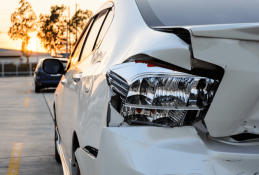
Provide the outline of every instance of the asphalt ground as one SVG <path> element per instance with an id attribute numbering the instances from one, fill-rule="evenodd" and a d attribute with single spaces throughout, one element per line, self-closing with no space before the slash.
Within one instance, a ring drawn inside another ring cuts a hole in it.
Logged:
<path id="1" fill-rule="evenodd" d="M 42 90 L 42 92 L 36 94 L 34 91 L 34 84 L 33 77 L 11 77 L 9 78 L 0 78 L 0 175 L 62 175 L 63 173 L 61 164 L 56 162 L 54 156 L 54 126 L 50 110 L 52 109 L 54 89 L 50 89 Z"/>

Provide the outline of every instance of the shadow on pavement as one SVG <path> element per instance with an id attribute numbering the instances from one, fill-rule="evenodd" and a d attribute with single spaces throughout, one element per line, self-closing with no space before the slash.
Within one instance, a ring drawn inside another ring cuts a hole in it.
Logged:
<path id="1" fill-rule="evenodd" d="M 41 92 L 44 93 L 54 93 L 56 89 L 54 88 L 50 88 L 48 89 L 41 89 Z"/>

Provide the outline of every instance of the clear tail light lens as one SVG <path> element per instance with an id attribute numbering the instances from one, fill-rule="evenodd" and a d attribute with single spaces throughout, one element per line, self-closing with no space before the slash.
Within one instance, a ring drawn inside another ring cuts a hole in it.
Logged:
<path id="1" fill-rule="evenodd" d="M 198 111 L 208 109 L 208 108 L 212 101 L 215 93 L 218 86 L 219 82 L 215 80 L 170 70 L 171 72 L 167 74 L 156 72 L 152 67 L 144 69 L 141 75 L 135 76 L 132 70 L 133 77 L 139 77 L 130 82 L 120 76 L 111 70 L 108 71 L 107 75 L 108 83 L 113 91 L 117 93 L 121 96 L 122 102 L 121 107 L 119 112 L 125 119 L 129 123 L 138 123 L 172 127 L 184 125 L 186 116 L 189 110 Z M 159 69 L 165 69 L 164 67 Z"/>

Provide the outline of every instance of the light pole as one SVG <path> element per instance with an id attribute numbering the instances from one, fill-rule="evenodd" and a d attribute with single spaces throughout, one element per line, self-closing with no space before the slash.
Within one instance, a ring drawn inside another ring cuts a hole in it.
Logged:
<path id="1" fill-rule="evenodd" d="M 36 43 L 37 55 L 37 64 L 38 62 L 38 47 L 37 40 L 36 38 Z"/>
<path id="2" fill-rule="evenodd" d="M 68 59 L 68 23 L 67 25 L 67 31 L 66 44 L 66 56 Z"/>
<path id="3" fill-rule="evenodd" d="M 77 40 L 77 27 L 78 23 L 77 16 L 77 6 L 78 6 L 80 5 L 76 4 L 76 42 Z"/>
<path id="4" fill-rule="evenodd" d="M 69 44 L 68 42 L 69 46 L 69 51 L 71 54 L 71 45 L 70 40 L 71 42 L 70 37 L 70 30 L 68 31 L 69 33 Z M 69 23 L 68 26 L 69 24 L 69 29 L 70 27 L 70 0 L 69 2 L 69 7 L 68 8 L 69 12 L 68 10 L 69 14 L 69 21 L 68 19 Z"/>

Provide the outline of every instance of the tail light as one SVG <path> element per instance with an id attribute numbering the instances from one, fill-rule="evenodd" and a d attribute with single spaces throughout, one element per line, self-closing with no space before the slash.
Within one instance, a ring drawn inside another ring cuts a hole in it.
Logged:
<path id="1" fill-rule="evenodd" d="M 152 66 L 139 62 L 137 63 L 125 63 L 120 66 L 116 66 L 107 72 L 107 77 L 108 83 L 112 91 L 120 97 L 121 101 L 119 112 L 129 124 L 135 123 L 170 127 L 181 126 L 186 123 L 185 118 L 189 112 L 207 110 L 212 101 L 219 83 L 218 81 L 209 78 L 197 76 L 172 70 L 167 68 L 157 67 L 153 65 Z"/>

